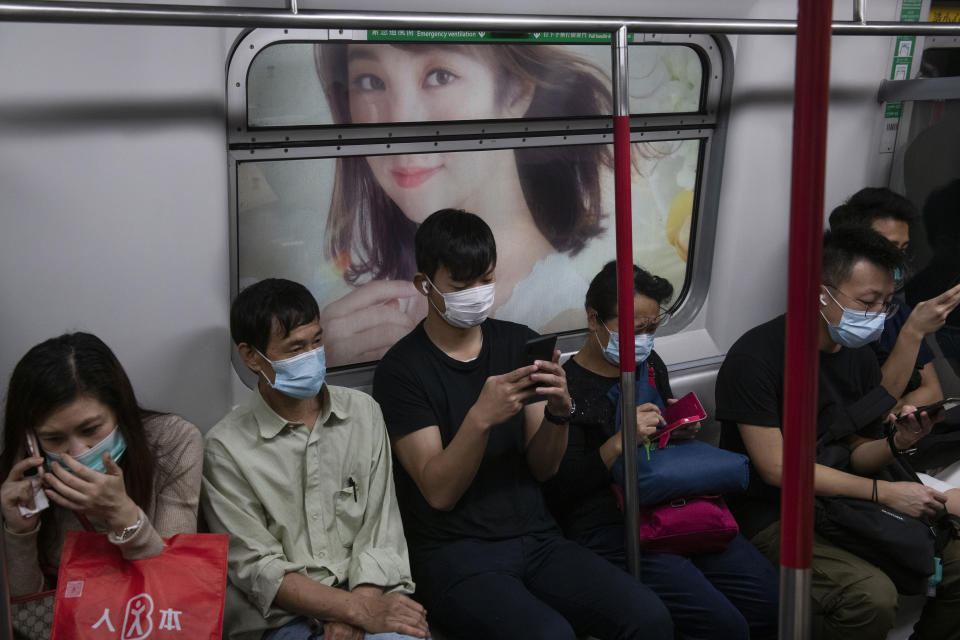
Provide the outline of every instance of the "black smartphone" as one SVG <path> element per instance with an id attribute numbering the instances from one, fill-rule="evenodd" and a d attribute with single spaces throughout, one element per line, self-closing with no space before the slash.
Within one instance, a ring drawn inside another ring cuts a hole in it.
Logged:
<path id="1" fill-rule="evenodd" d="M 923 412 L 931 413 L 942 407 L 946 412 L 960 405 L 960 397 L 948 397 L 940 401 L 919 407 L 914 414 L 907 414 L 910 415 L 918 415 Z M 898 421 L 904 421 L 907 416 L 898 417 Z"/>
<path id="2" fill-rule="evenodd" d="M 557 339 L 557 335 L 545 335 L 529 339 L 525 344 L 523 361 L 521 366 L 526 366 L 531 365 L 537 360 L 552 361 L 556 345 Z"/>

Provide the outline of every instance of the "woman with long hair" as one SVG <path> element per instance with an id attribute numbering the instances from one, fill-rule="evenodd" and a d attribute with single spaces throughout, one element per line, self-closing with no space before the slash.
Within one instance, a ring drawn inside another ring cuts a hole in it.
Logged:
<path id="1" fill-rule="evenodd" d="M 2 452 L 0 456 L 0 494 L 11 595 L 32 594 L 50 586 L 44 572 L 57 567 L 66 530 L 88 528 L 105 532 L 128 560 L 157 556 L 164 547 L 162 538 L 183 532 L 195 532 L 202 465 L 202 438 L 195 426 L 177 416 L 145 411 L 138 406 L 130 381 L 112 351 L 95 335 L 74 332 L 35 345 L 17 364 L 11 376 L 6 398 Z M 50 508 L 38 511 L 45 495 Z"/>
<path id="2" fill-rule="evenodd" d="M 422 300 L 410 283 L 414 273 L 413 236 L 421 221 L 443 207 L 475 211 L 492 227 L 498 248 L 498 291 L 494 306 L 496 315 L 544 329 L 561 314 L 579 306 L 575 293 L 588 283 L 569 260 L 603 231 L 601 173 L 612 165 L 608 145 L 571 146 L 338 158 L 327 228 L 327 252 L 356 290 L 324 308 L 321 321 L 329 337 L 331 365 L 376 359 L 426 315 Z M 597 116 L 611 114 L 611 95 L 604 72 L 590 62 L 555 45 L 493 45 L 333 43 L 315 46 L 316 63 L 336 124 Z"/>

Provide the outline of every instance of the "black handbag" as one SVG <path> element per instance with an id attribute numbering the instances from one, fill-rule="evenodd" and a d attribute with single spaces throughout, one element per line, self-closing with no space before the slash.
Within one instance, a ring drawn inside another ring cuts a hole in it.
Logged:
<path id="1" fill-rule="evenodd" d="M 900 593 L 907 595 L 918 595 L 927 593 L 928 579 L 935 571 L 936 537 L 930 524 L 873 501 L 842 497 L 816 498 L 815 505 L 815 530 L 834 544 L 873 564 L 890 578 Z"/>
<path id="2" fill-rule="evenodd" d="M 936 569 L 936 558 L 953 534 L 945 512 L 934 518 L 915 518 L 877 502 L 847 497 L 818 497 L 814 506 L 814 530 L 837 546 L 873 564 L 889 577 L 899 592 L 905 595 L 927 594 L 929 579 Z M 877 421 L 884 414 L 879 409 L 882 394 L 873 393 L 845 407 L 828 429 L 818 434 L 818 462 L 843 471 L 849 464 L 849 451 L 844 442 L 846 437 Z M 884 473 L 884 480 L 920 482 L 914 470 L 901 456 L 897 455 Z M 886 395 L 887 404 L 893 399 Z"/>

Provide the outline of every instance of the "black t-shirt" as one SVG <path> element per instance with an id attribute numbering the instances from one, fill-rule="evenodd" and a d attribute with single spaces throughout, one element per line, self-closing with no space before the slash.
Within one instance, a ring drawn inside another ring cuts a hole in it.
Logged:
<path id="1" fill-rule="evenodd" d="M 605 377 L 587 370 L 571 358 L 564 366 L 569 392 L 576 406 L 576 412 L 570 423 L 567 449 L 557 475 L 544 485 L 544 491 L 550 508 L 567 537 L 574 539 L 596 527 L 623 523 L 623 517 L 617 506 L 611 487 L 613 480 L 610 472 L 602 462 L 599 449 L 614 430 L 615 408 L 607 396 L 610 389 L 619 382 L 619 377 Z M 663 399 L 672 398 L 666 366 L 656 352 L 651 352 L 645 367 L 637 369 L 637 377 L 649 375 L 648 368 L 653 368 L 655 386 Z"/>
<path id="2" fill-rule="evenodd" d="M 373 396 L 380 403 L 390 436 L 397 438 L 429 426 L 438 426 L 444 448 L 450 444 L 488 377 L 507 373 L 522 365 L 525 341 L 538 335 L 523 325 L 489 319 L 481 325 L 483 344 L 478 357 L 466 363 L 449 357 L 428 338 L 422 323 L 390 349 L 377 366 L 374 378 Z M 464 538 L 499 540 L 556 529 L 556 525 L 546 508 L 540 485 L 533 476 L 526 461 L 524 416 L 522 411 L 507 421 L 492 427 L 482 461 L 470 486 L 451 511 L 443 512 L 431 507 L 400 463 L 395 464 L 396 489 L 410 551 L 415 554 Z"/>
<path id="3" fill-rule="evenodd" d="M 785 335 L 785 316 L 780 316 L 747 332 L 731 347 L 717 376 L 716 390 L 717 418 L 722 422 L 721 447 L 746 455 L 746 451 L 737 424 L 780 428 L 782 424 L 783 384 Z M 880 386 L 881 372 L 874 353 L 868 345 L 857 349 L 842 348 L 834 353 L 820 353 L 817 422 L 818 462 L 845 471 L 849 464 L 849 449 L 837 442 L 854 433 L 870 438 L 884 437 L 882 419 L 897 402 Z M 751 461 L 749 487 L 745 494 L 730 494 L 725 497 L 745 536 L 751 537 L 779 519 L 780 489 L 763 483 Z"/>

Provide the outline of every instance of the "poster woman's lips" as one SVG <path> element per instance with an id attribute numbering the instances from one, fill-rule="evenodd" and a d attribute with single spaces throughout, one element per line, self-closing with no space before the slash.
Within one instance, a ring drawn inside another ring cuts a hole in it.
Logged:
<path id="1" fill-rule="evenodd" d="M 398 185 L 402 188 L 413 188 L 421 185 L 436 173 L 442 169 L 442 165 L 433 167 L 398 167 L 391 170 L 391 174 Z"/>

